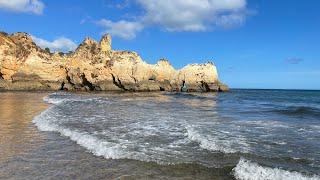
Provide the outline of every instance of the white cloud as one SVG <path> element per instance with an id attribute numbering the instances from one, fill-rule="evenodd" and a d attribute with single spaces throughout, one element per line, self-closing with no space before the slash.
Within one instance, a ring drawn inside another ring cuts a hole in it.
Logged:
<path id="1" fill-rule="evenodd" d="M 76 49 L 77 48 L 77 44 L 71 40 L 67 38 L 63 37 L 58 38 L 54 40 L 51 42 L 47 40 L 33 36 L 32 37 L 32 38 L 37 45 L 44 49 L 48 47 L 51 51 L 57 52 L 61 51 L 63 52 L 72 51 Z"/>
<path id="2" fill-rule="evenodd" d="M 0 0 L 0 9 L 3 9 L 16 12 L 28 12 L 36 14 L 42 14 L 45 6 L 43 2 L 40 0 Z"/>
<path id="3" fill-rule="evenodd" d="M 106 32 L 112 32 L 110 33 L 126 39 L 131 39 L 135 37 L 137 32 L 142 31 L 144 27 L 156 26 L 171 32 L 174 31 L 190 31 L 194 32 L 205 31 L 209 31 L 217 27 L 228 28 L 240 25 L 244 23 L 247 15 L 246 0 L 131 0 L 136 2 L 137 5 L 141 7 L 143 11 L 142 15 L 138 16 L 136 21 L 131 21 L 131 22 L 122 20 L 117 22 L 106 20 L 104 22 L 100 22 L 100 25 L 104 24 L 103 26 L 107 28 Z"/>
<path id="4" fill-rule="evenodd" d="M 110 20 L 103 19 L 99 21 L 96 23 L 106 29 L 105 32 L 108 33 L 112 34 L 112 35 L 120 37 L 127 40 L 132 39 L 136 37 L 136 33 L 141 31 L 143 29 L 143 25 L 139 22 L 132 22 L 123 20 L 115 22 L 110 21 Z"/>
<path id="5" fill-rule="evenodd" d="M 246 6 L 246 0 L 174 0 L 176 1 L 168 0 L 155 1 L 153 0 L 137 0 L 140 5 L 142 6 L 145 11 L 145 14 L 143 18 L 143 22 L 151 24 L 158 25 L 164 28 L 169 31 L 203 31 L 210 30 L 214 26 L 223 26 L 223 27 L 241 24 L 244 22 L 246 14 L 245 12 Z"/>

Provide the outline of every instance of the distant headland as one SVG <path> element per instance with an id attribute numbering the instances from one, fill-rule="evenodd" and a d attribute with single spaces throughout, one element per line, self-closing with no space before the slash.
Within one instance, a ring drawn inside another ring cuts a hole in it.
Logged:
<path id="1" fill-rule="evenodd" d="M 99 43 L 89 38 L 85 39 L 74 52 L 64 53 L 51 53 L 49 49 L 43 49 L 36 45 L 29 34 L 20 32 L 12 34 L 8 34 L 4 32 L 0 32 L 0 90 L 63 90 L 104 91 L 165 91 L 204 92 L 227 91 L 228 87 L 219 81 L 216 66 L 211 62 L 204 64 L 191 64 L 186 66 L 179 70 L 174 69 L 171 65 L 168 60 L 163 59 L 159 60 L 157 64 L 153 65 L 145 63 L 136 52 L 111 50 L 111 36 L 108 34 L 103 36 Z"/>

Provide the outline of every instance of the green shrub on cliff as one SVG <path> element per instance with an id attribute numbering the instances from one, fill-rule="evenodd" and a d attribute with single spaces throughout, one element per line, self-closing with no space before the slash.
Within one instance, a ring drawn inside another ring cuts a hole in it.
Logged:
<path id="1" fill-rule="evenodd" d="M 47 53 L 51 53 L 49 48 L 47 47 L 46 46 L 45 50 Z"/>

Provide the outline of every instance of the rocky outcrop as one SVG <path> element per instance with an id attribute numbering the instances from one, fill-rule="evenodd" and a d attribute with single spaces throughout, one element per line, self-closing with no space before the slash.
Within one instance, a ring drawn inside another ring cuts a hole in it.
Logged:
<path id="1" fill-rule="evenodd" d="M 59 56 L 53 55 L 36 46 L 32 39 L 28 34 L 24 33 L 16 33 L 11 35 L 7 35 L 3 33 L 0 33 L 0 71 L 2 78 L 2 82 L 0 88 L 4 89 L 13 90 L 36 90 L 55 89 L 59 89 L 64 80 L 66 73 L 64 69 L 66 58 Z"/>
<path id="2" fill-rule="evenodd" d="M 100 91 L 199 91 L 203 92 L 214 91 L 228 91 L 227 86 L 219 82 L 217 70 L 213 63 L 187 65 L 180 70 L 175 70 L 168 60 L 162 59 L 155 65 L 151 65 L 144 62 L 136 52 L 124 51 L 116 51 L 111 49 L 111 35 L 104 35 L 99 43 L 87 37 L 75 51 L 67 54 L 61 53 L 51 53 L 40 48 L 33 41 L 31 36 L 25 33 L 15 33 L 10 35 L 5 33 L 0 33 L 0 89 L 13 90 L 86 90 L 91 91 L 95 90 Z"/>

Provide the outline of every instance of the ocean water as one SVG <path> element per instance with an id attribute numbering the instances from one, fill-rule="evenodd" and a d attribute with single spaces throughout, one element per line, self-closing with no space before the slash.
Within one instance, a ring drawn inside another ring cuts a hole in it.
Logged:
<path id="1" fill-rule="evenodd" d="M 90 179 L 98 178 L 111 179 L 233 179 L 249 180 L 254 179 L 298 179 L 320 179 L 320 91 L 268 90 L 232 90 L 228 93 L 80 93 L 58 92 L 51 93 L 5 92 L 0 93 L 0 134 L 1 138 L 0 147 L 0 178 L 24 179 L 63 178 Z"/>

